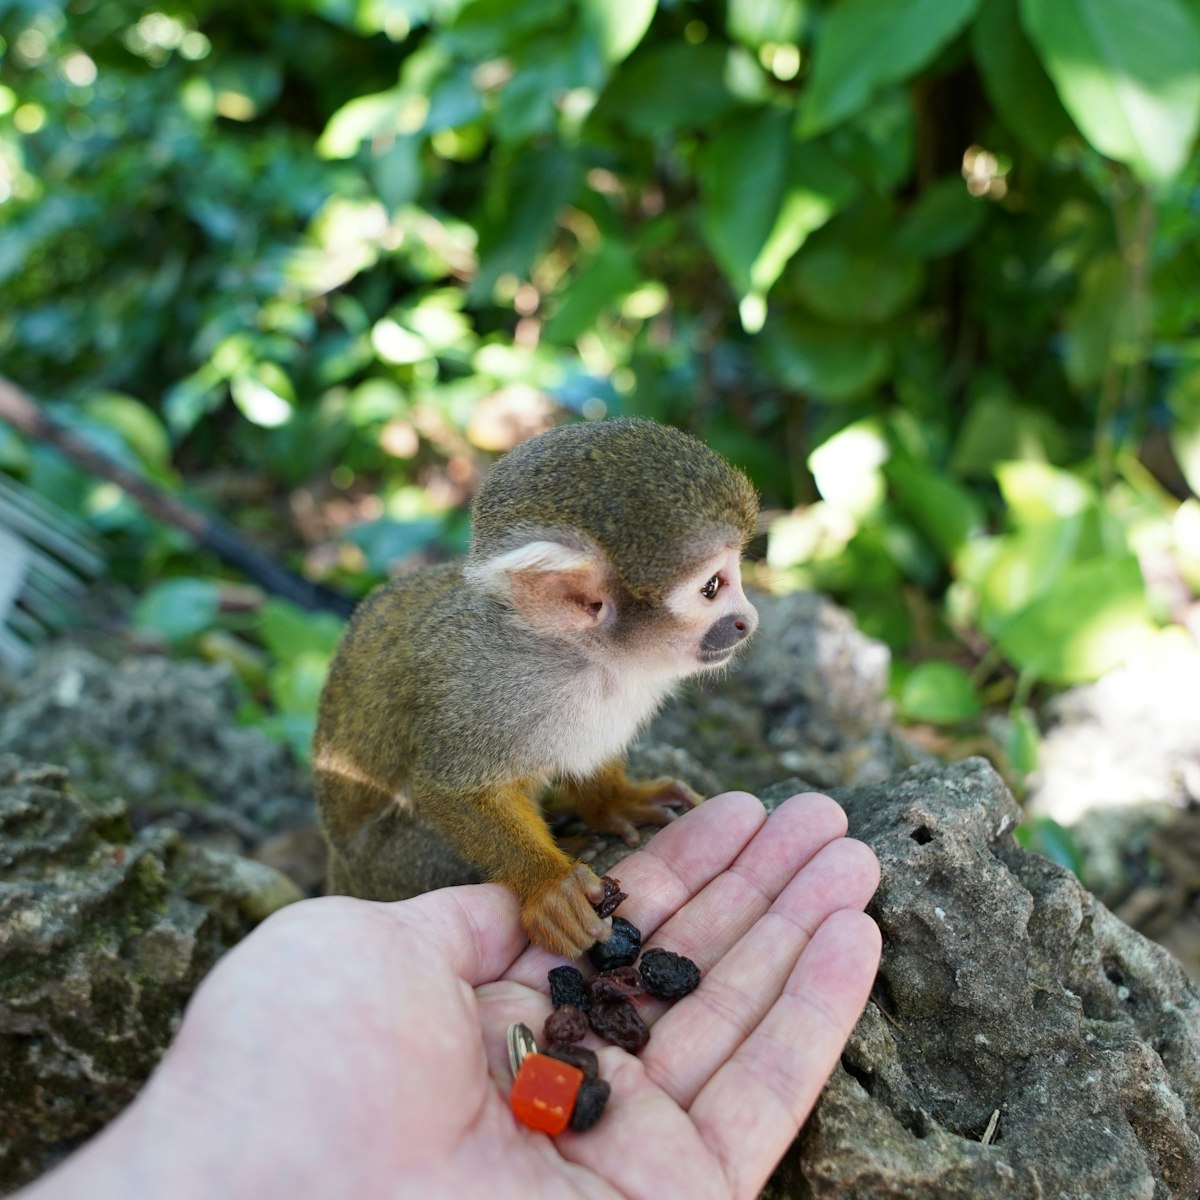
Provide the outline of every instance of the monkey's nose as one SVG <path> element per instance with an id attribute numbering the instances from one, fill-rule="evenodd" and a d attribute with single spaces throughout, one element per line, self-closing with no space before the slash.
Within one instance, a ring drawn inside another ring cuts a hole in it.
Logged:
<path id="1" fill-rule="evenodd" d="M 719 619 L 706 632 L 701 644 L 701 653 L 714 653 L 730 649 L 748 636 L 753 631 L 754 623 L 748 616 L 740 614 L 730 614 Z"/>

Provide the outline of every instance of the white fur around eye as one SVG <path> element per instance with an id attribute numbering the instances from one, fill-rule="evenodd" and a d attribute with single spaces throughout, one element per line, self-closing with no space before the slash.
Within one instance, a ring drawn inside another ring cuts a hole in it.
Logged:
<path id="1" fill-rule="evenodd" d="M 688 616 L 694 614 L 704 606 L 713 603 L 701 594 L 701 590 L 714 575 L 719 575 L 728 564 L 728 556 L 724 555 L 713 560 L 702 569 L 696 572 L 685 581 L 669 591 L 664 598 L 664 606 L 671 612 L 678 616 Z"/>

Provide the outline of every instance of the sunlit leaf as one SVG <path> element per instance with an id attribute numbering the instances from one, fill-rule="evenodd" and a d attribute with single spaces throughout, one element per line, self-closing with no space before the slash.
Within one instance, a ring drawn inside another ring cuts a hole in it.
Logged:
<path id="1" fill-rule="evenodd" d="M 971 29 L 971 47 L 986 93 L 1002 118 L 1015 133 L 1041 154 L 1048 156 L 1060 139 L 1072 131 L 1073 127 L 1049 79 L 1020 26 L 1017 0 L 984 0 Z"/>
<path id="2" fill-rule="evenodd" d="M 950 725 L 977 717 L 982 709 L 978 696 L 968 674 L 960 667 L 952 663 L 932 661 L 917 665 L 906 677 L 899 698 L 900 714 L 904 720 Z"/>
<path id="3" fill-rule="evenodd" d="M 1052 0 L 1020 0 L 1022 21 L 1064 105 L 1091 144 L 1102 153 L 1128 165 L 1142 180 L 1158 184 L 1176 177 L 1189 158 L 1200 119 L 1200 24 L 1191 9 L 1179 0 Z"/>
<path id="4" fill-rule="evenodd" d="M 183 642 L 209 628 L 216 619 L 220 604 L 220 594 L 216 585 L 210 581 L 194 578 L 174 578 L 155 585 L 142 595 L 132 612 L 132 623 L 135 628 L 156 634 L 171 643 Z"/>
<path id="5" fill-rule="evenodd" d="M 791 138 L 789 114 L 784 110 L 771 108 L 733 119 L 713 135 L 698 158 L 697 173 L 702 199 L 700 226 L 718 262 L 738 295 L 744 295 L 751 289 L 751 270 L 775 224 L 787 169 L 787 154 Z"/>
<path id="6" fill-rule="evenodd" d="M 597 37 L 607 62 L 616 63 L 627 57 L 644 37 L 657 8 L 657 0 L 621 0 L 620 4 L 609 0 L 581 0 L 583 24 Z"/>
<path id="7" fill-rule="evenodd" d="M 978 7 L 980 0 L 838 0 L 828 11 L 816 40 L 812 77 L 800 107 L 800 131 L 803 136 L 813 136 L 855 114 L 881 87 L 904 80 L 931 60 L 938 51 L 966 25 Z"/>
<path id="8" fill-rule="evenodd" d="M 756 49 L 766 43 L 798 43 L 804 31 L 809 10 L 808 0 L 728 0 L 726 22 L 730 36 Z"/>
<path id="9" fill-rule="evenodd" d="M 83 408 L 89 417 L 117 431 L 146 467 L 157 469 L 168 468 L 170 459 L 170 444 L 166 430 L 158 416 L 146 405 L 132 397 L 113 392 L 101 392 L 89 397 Z"/>
<path id="10" fill-rule="evenodd" d="M 1155 630 L 1149 616 L 1144 584 L 1136 557 L 1129 554 L 1094 559 L 1065 567 L 1051 588 L 1040 594 L 1001 628 L 996 636 L 997 646 L 1010 660 L 1029 675 L 1048 682 L 1067 685 L 1091 680 L 1140 653 Z"/>

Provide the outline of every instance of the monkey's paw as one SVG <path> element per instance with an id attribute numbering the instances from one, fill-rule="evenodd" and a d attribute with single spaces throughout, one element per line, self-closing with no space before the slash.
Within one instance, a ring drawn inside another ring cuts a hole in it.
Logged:
<path id="1" fill-rule="evenodd" d="M 596 914 L 593 904 L 602 898 L 604 889 L 599 877 L 586 866 L 577 863 L 566 876 L 554 881 L 523 903 L 521 916 L 522 924 L 530 940 L 557 954 L 572 958 L 577 957 L 598 941 L 607 940 L 612 928 Z"/>
<path id="2" fill-rule="evenodd" d="M 697 807 L 703 800 L 688 784 L 673 778 L 664 778 L 644 783 L 631 783 L 620 793 L 611 797 L 603 808 L 588 819 L 588 823 L 598 832 L 617 834 L 631 847 L 637 847 L 640 839 L 636 828 L 638 824 L 663 826 L 676 819 L 680 811 Z"/>

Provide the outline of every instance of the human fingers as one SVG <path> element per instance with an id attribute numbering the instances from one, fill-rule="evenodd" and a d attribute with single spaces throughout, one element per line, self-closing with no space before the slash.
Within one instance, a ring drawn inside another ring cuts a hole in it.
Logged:
<path id="1" fill-rule="evenodd" d="M 770 906 L 729 948 L 716 957 L 706 923 L 691 921 L 690 905 L 660 931 L 663 944 L 695 960 L 704 973 L 698 990 L 664 1012 L 646 1011 L 647 1021 L 653 1025 L 653 1036 L 642 1057 L 650 1078 L 685 1107 L 765 1017 L 783 991 L 795 965 L 817 929 L 837 910 L 864 907 L 878 885 L 879 869 L 875 855 L 861 842 L 841 837 L 823 847 L 795 875 Z"/>
<path id="2" fill-rule="evenodd" d="M 649 842 L 646 848 L 625 858 L 615 870 L 629 899 L 622 905 L 620 914 L 646 932 L 655 928 L 666 916 L 680 908 L 734 861 L 767 820 L 766 812 L 756 797 L 744 792 L 728 792 L 713 798 L 668 825 Z M 506 978 L 545 991 L 548 969 L 561 964 L 564 959 L 533 945 L 514 964 Z"/>
<path id="3" fill-rule="evenodd" d="M 734 1197 L 754 1197 L 806 1118 L 835 1065 L 866 1002 L 878 965 L 881 938 L 876 924 L 862 912 L 845 909 L 832 913 L 812 936 L 796 964 L 783 991 L 763 1020 L 702 1089 L 689 1110 L 702 1142 L 722 1165 Z"/>

